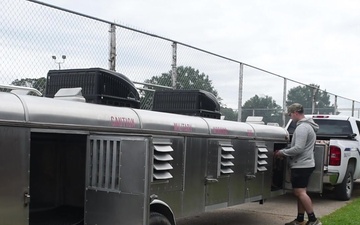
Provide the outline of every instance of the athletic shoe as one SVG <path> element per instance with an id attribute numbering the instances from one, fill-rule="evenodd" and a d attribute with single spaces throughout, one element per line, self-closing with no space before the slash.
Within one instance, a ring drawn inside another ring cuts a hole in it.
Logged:
<path id="1" fill-rule="evenodd" d="M 284 224 L 286 225 L 307 225 L 306 221 L 304 221 L 300 222 L 295 219 L 296 220 L 294 220 L 290 222 Z"/>
<path id="2" fill-rule="evenodd" d="M 313 222 L 309 221 L 305 224 L 307 225 L 322 225 L 322 224 L 318 218 L 317 220 Z"/>

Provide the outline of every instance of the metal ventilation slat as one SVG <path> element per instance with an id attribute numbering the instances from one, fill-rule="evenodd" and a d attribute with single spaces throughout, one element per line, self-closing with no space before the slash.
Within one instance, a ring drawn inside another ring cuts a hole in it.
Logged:
<path id="1" fill-rule="evenodd" d="M 267 171 L 267 168 L 263 166 L 261 166 L 256 169 L 260 172 Z"/>
<path id="2" fill-rule="evenodd" d="M 153 175 L 155 179 L 160 180 L 165 180 L 173 178 L 173 177 L 170 173 L 166 171 L 162 171 L 162 172 L 157 171 L 156 173 L 155 171 Z"/>
<path id="3" fill-rule="evenodd" d="M 222 168 L 221 171 L 222 174 L 230 174 L 235 172 L 231 169 L 229 168 Z"/>
<path id="4" fill-rule="evenodd" d="M 154 158 L 159 161 L 169 161 L 173 160 L 173 159 L 170 154 L 154 154 Z"/>
<path id="5" fill-rule="evenodd" d="M 234 164 L 230 161 L 222 161 L 221 164 L 223 166 L 234 166 Z"/>
<path id="6" fill-rule="evenodd" d="M 154 162 L 154 169 L 159 170 L 170 170 L 174 168 L 170 165 L 171 164 L 166 162 L 165 164 L 164 162 L 160 163 Z"/>
<path id="7" fill-rule="evenodd" d="M 172 152 L 173 150 L 171 146 L 167 145 L 154 145 L 155 150 L 159 152 L 164 152 L 162 153 L 167 152 Z"/>
<path id="8" fill-rule="evenodd" d="M 269 157 L 265 154 L 258 154 L 258 158 L 261 159 L 266 159 Z"/>
<path id="9" fill-rule="evenodd" d="M 230 146 L 222 146 L 221 149 L 226 152 L 234 152 L 235 150 Z"/>
<path id="10" fill-rule="evenodd" d="M 266 147 L 258 147 L 258 151 L 262 153 L 267 153 L 268 151 Z"/>
<path id="11" fill-rule="evenodd" d="M 268 164 L 267 161 L 263 160 L 259 160 L 258 163 L 258 165 L 267 165 Z"/>
<path id="12" fill-rule="evenodd" d="M 234 156 L 231 154 L 221 154 L 221 157 L 224 159 L 234 159 Z"/>

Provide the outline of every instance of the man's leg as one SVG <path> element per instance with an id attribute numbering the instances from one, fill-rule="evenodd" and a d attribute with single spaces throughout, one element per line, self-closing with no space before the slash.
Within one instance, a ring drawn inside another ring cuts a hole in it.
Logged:
<path id="1" fill-rule="evenodd" d="M 307 195 L 306 188 L 295 188 L 294 187 L 293 192 L 296 197 L 298 201 L 298 212 L 300 213 L 304 213 L 305 211 L 308 213 L 312 213 L 313 211 L 313 207 L 312 203 L 311 198 Z"/>

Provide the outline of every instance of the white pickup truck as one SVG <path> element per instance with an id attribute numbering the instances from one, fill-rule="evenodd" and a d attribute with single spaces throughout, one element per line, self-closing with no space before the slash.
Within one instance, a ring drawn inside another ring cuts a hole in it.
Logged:
<path id="1" fill-rule="evenodd" d="M 312 117 L 313 119 L 320 127 L 317 133 L 317 140 L 315 148 L 315 153 L 316 169 L 310 180 L 308 191 L 321 192 L 323 188 L 330 188 L 335 191 L 336 198 L 340 200 L 349 200 L 351 197 L 353 189 L 353 182 L 360 177 L 360 136 L 359 132 L 360 124 L 360 120 L 354 117 L 335 115 L 306 115 L 306 117 Z M 291 136 L 296 126 L 294 122 L 290 121 L 287 125 L 287 129 L 290 135 Z"/>

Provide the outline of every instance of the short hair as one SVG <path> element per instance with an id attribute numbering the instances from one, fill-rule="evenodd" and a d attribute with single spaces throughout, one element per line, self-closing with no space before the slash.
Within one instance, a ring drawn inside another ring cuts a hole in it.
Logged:
<path id="1" fill-rule="evenodd" d="M 303 106 L 301 104 L 297 103 L 294 103 L 288 107 L 288 115 L 290 115 L 292 113 L 297 112 L 303 114 L 304 112 Z"/>

